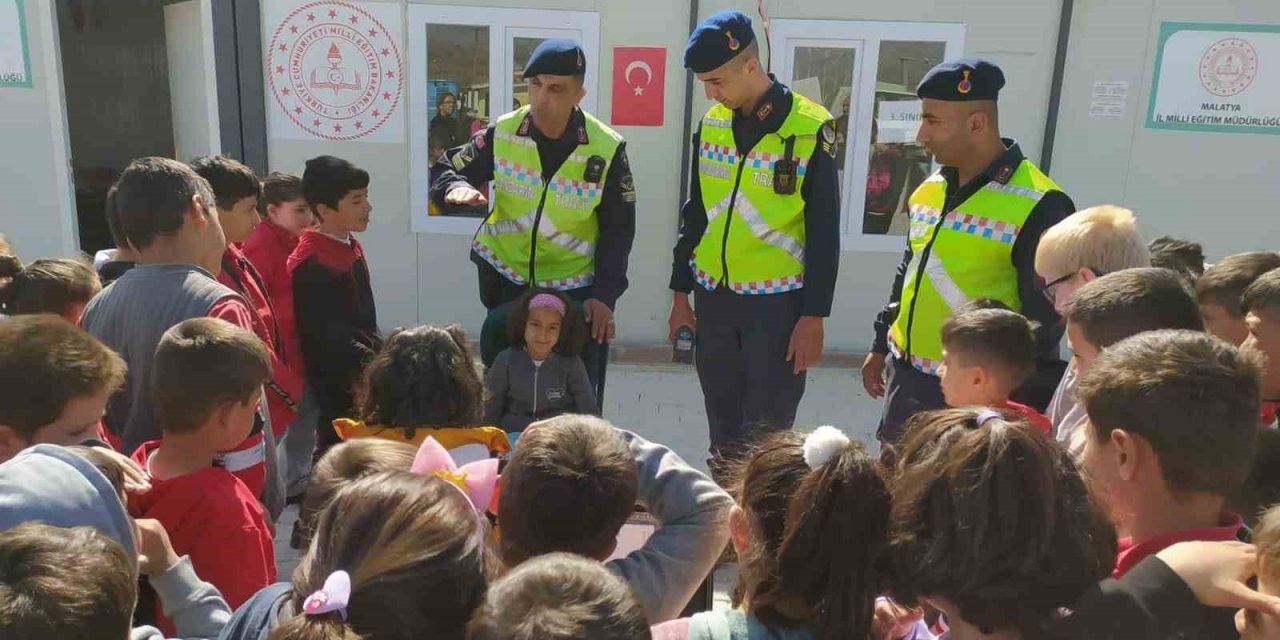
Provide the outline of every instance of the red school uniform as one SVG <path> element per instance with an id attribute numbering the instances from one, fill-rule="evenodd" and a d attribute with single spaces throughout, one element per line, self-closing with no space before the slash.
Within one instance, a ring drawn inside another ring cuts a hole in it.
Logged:
<path id="1" fill-rule="evenodd" d="M 291 278 L 287 266 L 289 257 L 298 244 L 298 239 L 282 228 L 268 220 L 264 220 L 256 226 L 242 246 L 242 251 L 260 275 L 273 309 L 283 349 L 283 361 L 299 375 L 304 371 L 296 329 Z"/>
<path id="2" fill-rule="evenodd" d="M 218 277 L 218 281 L 240 294 L 249 304 L 254 332 L 265 344 L 271 357 L 272 379 L 264 390 L 271 419 L 273 433 L 280 438 L 292 421 L 302 393 L 302 379 L 300 373 L 281 358 L 284 351 L 276 321 L 276 311 L 266 292 L 265 284 L 255 268 L 242 251 L 233 245 L 229 245 L 223 256 L 222 269 Z"/>
<path id="3" fill-rule="evenodd" d="M 1113 578 L 1120 578 L 1144 559 L 1180 542 L 1195 541 L 1231 541 L 1240 540 L 1240 535 L 1244 526 L 1242 518 L 1238 514 L 1227 512 L 1222 515 L 1218 527 L 1181 530 L 1158 536 L 1137 544 L 1130 538 L 1121 538 L 1118 542 L 1118 551 L 1116 564 L 1113 573 Z"/>
<path id="4" fill-rule="evenodd" d="M 275 582 L 277 577 L 272 534 L 263 510 L 256 497 L 236 476 L 218 466 L 210 468 L 166 480 L 152 479 L 149 491 L 129 495 L 129 510 L 132 517 L 156 519 L 163 525 L 177 554 L 188 556 L 197 575 L 217 587 L 233 611 L 262 588 Z M 131 457 L 150 473 L 150 458 L 163 441 L 151 441 L 142 444 Z M 173 623 L 163 615 L 161 603 L 157 602 L 156 616 L 166 637 L 174 633 Z"/>
<path id="5" fill-rule="evenodd" d="M 1007 401 L 995 408 L 1010 411 L 1021 415 L 1025 420 L 1038 429 L 1046 436 L 1051 436 L 1053 429 L 1052 423 L 1047 417 L 1031 407 L 1011 401 Z"/>

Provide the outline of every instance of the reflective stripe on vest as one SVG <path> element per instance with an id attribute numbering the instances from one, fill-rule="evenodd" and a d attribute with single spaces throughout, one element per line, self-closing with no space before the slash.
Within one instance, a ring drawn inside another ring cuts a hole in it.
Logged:
<path id="1" fill-rule="evenodd" d="M 532 138 L 517 134 L 529 111 L 527 106 L 500 117 L 494 129 L 494 207 L 478 230 L 472 248 L 477 254 L 513 283 L 523 286 L 534 280 L 535 286 L 569 291 L 593 283 L 598 226 L 595 211 L 602 201 L 604 181 L 622 137 L 583 111 L 589 143 L 577 146 L 555 173 L 545 181 L 536 143 Z M 593 155 L 605 159 L 599 182 L 585 181 L 587 165 Z"/>
<path id="2" fill-rule="evenodd" d="M 1057 185 L 1029 161 L 1024 160 L 1006 184 L 992 181 L 945 215 L 946 181 L 939 171 L 918 187 L 909 200 L 910 222 L 908 242 L 913 254 L 903 284 L 898 315 L 890 329 L 890 345 L 895 356 L 908 362 L 918 370 L 935 375 L 942 358 L 941 327 L 954 310 L 969 301 L 984 298 L 998 300 L 1016 311 L 1021 310 L 1016 271 L 1012 263 L 1013 246 L 1028 216 L 1047 192 L 1058 189 Z"/>
<path id="3" fill-rule="evenodd" d="M 818 143 L 817 133 L 832 116 L 820 106 L 793 92 L 791 111 L 777 132 L 766 135 L 746 154 L 736 148 L 732 130 L 733 111 L 717 103 L 702 118 L 698 164 L 699 184 L 708 224 L 693 254 L 691 268 L 698 283 L 709 291 L 724 283 L 735 293 L 749 295 L 778 293 L 803 288 L 805 241 L 803 186 L 808 163 Z M 791 158 L 797 165 L 795 192 L 787 196 L 774 192 L 774 165 L 787 156 L 787 139 L 792 139 Z"/>

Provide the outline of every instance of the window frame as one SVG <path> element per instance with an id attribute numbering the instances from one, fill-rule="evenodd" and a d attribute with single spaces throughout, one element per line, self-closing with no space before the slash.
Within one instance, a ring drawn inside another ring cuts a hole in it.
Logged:
<path id="1" fill-rule="evenodd" d="M 772 39 L 778 55 L 778 64 L 772 65 L 778 80 L 791 86 L 794 55 L 796 47 L 851 48 L 855 51 L 854 77 L 850 80 L 854 95 L 850 107 L 850 124 L 844 151 L 847 170 L 841 181 L 841 251 L 902 252 L 907 235 L 868 234 L 861 231 L 861 221 L 865 210 L 866 183 L 870 162 L 870 142 L 880 51 L 883 42 L 939 42 L 944 44 L 944 60 L 963 56 L 966 32 L 965 24 L 916 22 L 773 19 L 770 25 Z"/>
<path id="2" fill-rule="evenodd" d="M 588 92 L 581 105 L 585 110 L 594 112 L 597 98 L 595 90 L 601 61 L 599 53 L 599 14 L 594 12 L 498 8 L 419 4 L 407 6 L 406 23 L 408 46 L 407 69 L 408 75 L 410 199 L 411 232 L 474 236 L 482 220 L 428 215 L 430 180 L 428 137 L 431 115 L 427 97 L 432 70 L 429 64 L 427 25 L 451 25 L 488 28 L 489 84 L 489 116 L 490 124 L 509 111 L 513 93 L 512 80 L 515 76 L 514 39 L 518 37 L 568 37 L 577 39 L 584 49 L 588 66 L 585 83 Z"/>

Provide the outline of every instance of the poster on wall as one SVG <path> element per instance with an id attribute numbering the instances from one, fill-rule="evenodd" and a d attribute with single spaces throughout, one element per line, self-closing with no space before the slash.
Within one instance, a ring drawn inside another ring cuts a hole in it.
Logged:
<path id="1" fill-rule="evenodd" d="M 264 73 L 268 106 L 268 136 L 283 139 L 377 142 L 404 142 L 403 22 L 401 5 L 389 3 L 356 3 L 333 1 L 301 2 L 297 0 L 267 0 L 264 9 Z"/>
<path id="2" fill-rule="evenodd" d="M 1154 129 L 1224 133 L 1255 133 L 1280 135 L 1280 25 L 1174 23 L 1166 22 L 1161 27 L 1146 127 Z"/>
<path id="3" fill-rule="evenodd" d="M 26 32 L 23 0 L 0 0 L 0 88 L 30 88 L 32 84 L 29 53 Z"/>
<path id="4" fill-rule="evenodd" d="M 613 58 L 612 107 L 611 124 L 625 126 L 662 126 L 664 121 L 664 102 L 666 49 L 661 47 L 615 47 Z"/>
<path id="5" fill-rule="evenodd" d="M 880 101 L 878 115 L 876 120 L 877 126 L 877 136 L 875 142 L 882 143 L 914 143 L 922 121 L 922 100 L 906 100 L 904 101 Z"/>

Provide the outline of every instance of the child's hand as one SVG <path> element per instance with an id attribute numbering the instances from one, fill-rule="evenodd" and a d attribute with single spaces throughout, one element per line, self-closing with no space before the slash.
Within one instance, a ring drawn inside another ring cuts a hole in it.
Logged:
<path id="1" fill-rule="evenodd" d="M 923 611 L 899 605 L 886 598 L 879 598 L 876 602 L 870 640 L 899 640 L 909 634 L 913 628 L 923 617 Z"/>
<path id="2" fill-rule="evenodd" d="M 1187 585 L 1199 601 L 1206 606 L 1249 609 L 1280 617 L 1280 598 L 1262 594 L 1248 587 L 1246 582 L 1257 573 L 1257 560 L 1256 549 L 1253 545 L 1237 542 L 1184 542 L 1169 547 L 1157 553 L 1157 558 L 1166 563 Z"/>
<path id="3" fill-rule="evenodd" d="M 149 474 L 136 462 L 123 454 L 110 449 L 100 447 L 96 450 L 112 460 L 119 469 L 123 477 L 126 493 L 137 493 L 147 491 L 151 489 Z"/>
<path id="4" fill-rule="evenodd" d="M 178 563 L 180 559 L 177 555 L 163 526 L 159 521 L 151 519 L 135 519 L 140 572 L 149 577 L 156 577 L 162 575 Z"/>

